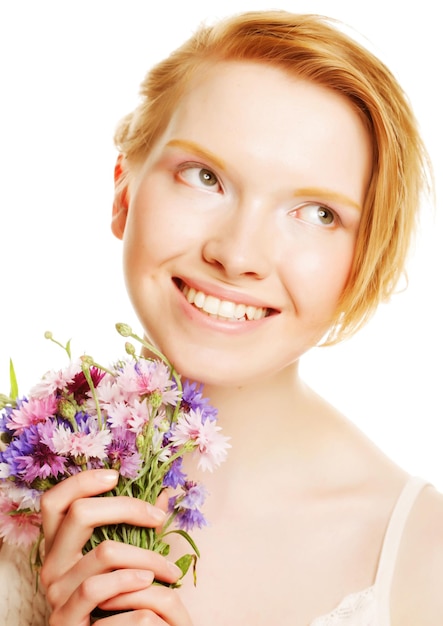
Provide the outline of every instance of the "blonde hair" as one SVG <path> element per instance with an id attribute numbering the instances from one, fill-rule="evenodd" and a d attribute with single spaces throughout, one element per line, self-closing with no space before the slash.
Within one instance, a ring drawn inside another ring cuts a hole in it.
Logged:
<path id="1" fill-rule="evenodd" d="M 211 27 L 203 26 L 185 43 L 150 71 L 141 85 L 141 102 L 137 109 L 122 120 L 115 134 L 116 145 L 131 163 L 144 159 L 167 126 L 174 110 L 198 68 L 207 63 L 221 61 L 255 61 L 270 65 L 338 92 L 351 101 L 365 123 L 372 140 L 373 150 L 373 169 L 363 210 L 351 273 L 324 345 L 334 343 L 352 334 L 368 320 L 380 302 L 389 298 L 403 272 L 415 225 L 422 192 L 429 187 L 430 173 L 429 160 L 418 130 L 417 123 L 406 96 L 394 76 L 378 58 L 334 25 L 333 19 L 307 14 L 294 14 L 283 11 L 247 12 L 221 20 Z"/>

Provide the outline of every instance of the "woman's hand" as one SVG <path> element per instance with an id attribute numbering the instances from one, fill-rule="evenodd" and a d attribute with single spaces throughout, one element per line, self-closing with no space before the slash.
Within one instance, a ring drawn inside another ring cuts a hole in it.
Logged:
<path id="1" fill-rule="evenodd" d="M 179 596 L 173 589 L 152 584 L 154 578 L 167 583 L 176 583 L 182 572 L 159 554 L 119 542 L 105 541 L 84 556 L 81 550 L 96 527 L 105 524 L 122 523 L 155 528 L 163 523 L 165 515 L 161 509 L 135 498 L 124 497 L 100 498 L 92 497 L 112 489 L 117 483 L 118 473 L 111 470 L 93 470 L 81 472 L 59 483 L 46 492 L 42 499 L 42 512 L 46 554 L 41 577 L 52 612 L 50 626 L 89 626 L 91 612 L 98 606 L 105 610 L 127 610 L 132 612 L 112 616 L 98 622 L 104 626 L 126 626 L 138 624 L 170 626 L 192 626 L 188 613 L 181 603 Z"/>

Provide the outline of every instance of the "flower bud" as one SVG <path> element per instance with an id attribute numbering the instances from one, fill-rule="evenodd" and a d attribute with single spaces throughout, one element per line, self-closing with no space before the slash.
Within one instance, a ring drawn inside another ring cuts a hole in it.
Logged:
<path id="1" fill-rule="evenodd" d="M 74 460 L 75 465 L 79 466 L 83 465 L 87 463 L 87 459 L 86 455 L 77 455 L 79 456 L 75 456 L 73 460 Z"/>
<path id="2" fill-rule="evenodd" d="M 149 394 L 149 402 L 153 409 L 157 409 L 161 406 L 162 402 L 162 394 L 159 390 L 155 390 Z"/>
<path id="3" fill-rule="evenodd" d="M 128 337 L 132 335 L 132 329 L 129 325 L 122 323 L 117 323 L 115 326 L 119 334 L 124 337 Z"/>
<path id="4" fill-rule="evenodd" d="M 47 331 L 44 333 L 44 337 L 47 339 L 52 339 L 53 337 L 53 335 L 51 331 Z"/>
<path id="5" fill-rule="evenodd" d="M 77 412 L 77 408 L 72 402 L 65 398 L 61 398 L 58 403 L 58 413 L 64 418 L 70 420 L 74 419 Z"/>
<path id="6" fill-rule="evenodd" d="M 4 394 L 0 394 L 0 410 L 11 403 L 11 399 L 5 395 Z"/>
<path id="7" fill-rule="evenodd" d="M 132 356 L 135 356 L 136 352 L 135 348 L 133 344 L 129 342 L 127 342 L 126 341 L 125 346 L 126 353 Z"/>
<path id="8" fill-rule="evenodd" d="M 13 436 L 12 431 L 9 432 L 3 431 L 1 432 L 0 433 L 0 442 L 3 444 L 9 445 L 11 443 Z"/>
<path id="9" fill-rule="evenodd" d="M 38 477 L 32 482 L 31 487 L 39 491 L 46 491 L 52 487 L 54 486 L 54 482 L 50 481 L 48 478 L 44 479 Z"/>
<path id="10" fill-rule="evenodd" d="M 158 427 L 159 431 L 164 433 L 168 431 L 170 427 L 170 422 L 165 418 L 163 419 L 162 419 Z"/>
<path id="11" fill-rule="evenodd" d="M 194 450 L 197 446 L 198 445 L 196 441 L 194 440 L 188 440 L 183 446 L 184 452 L 190 452 Z"/>

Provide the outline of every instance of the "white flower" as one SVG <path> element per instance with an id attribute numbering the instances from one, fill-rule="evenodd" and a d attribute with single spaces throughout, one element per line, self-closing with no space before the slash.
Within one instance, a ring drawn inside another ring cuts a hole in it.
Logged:
<path id="1" fill-rule="evenodd" d="M 0 463 L 0 479 L 5 479 L 9 477 L 10 473 L 10 468 L 9 464 L 5 463 Z"/>

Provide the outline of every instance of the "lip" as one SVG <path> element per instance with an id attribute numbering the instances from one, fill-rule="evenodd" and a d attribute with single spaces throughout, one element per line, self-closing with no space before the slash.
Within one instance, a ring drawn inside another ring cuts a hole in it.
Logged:
<path id="1" fill-rule="evenodd" d="M 275 309 L 268 306 L 258 299 L 242 295 L 223 288 L 215 287 L 203 281 L 185 280 L 178 277 L 173 277 L 172 281 L 177 294 L 180 299 L 180 304 L 186 316 L 193 321 L 218 331 L 223 330 L 242 333 L 256 328 L 260 325 L 279 312 Z M 267 310 L 266 315 L 259 319 L 230 319 L 211 315 L 190 303 L 183 292 L 184 286 L 203 292 L 207 296 L 212 296 L 220 300 L 224 300 L 253 307 L 258 309 L 261 308 Z"/>

